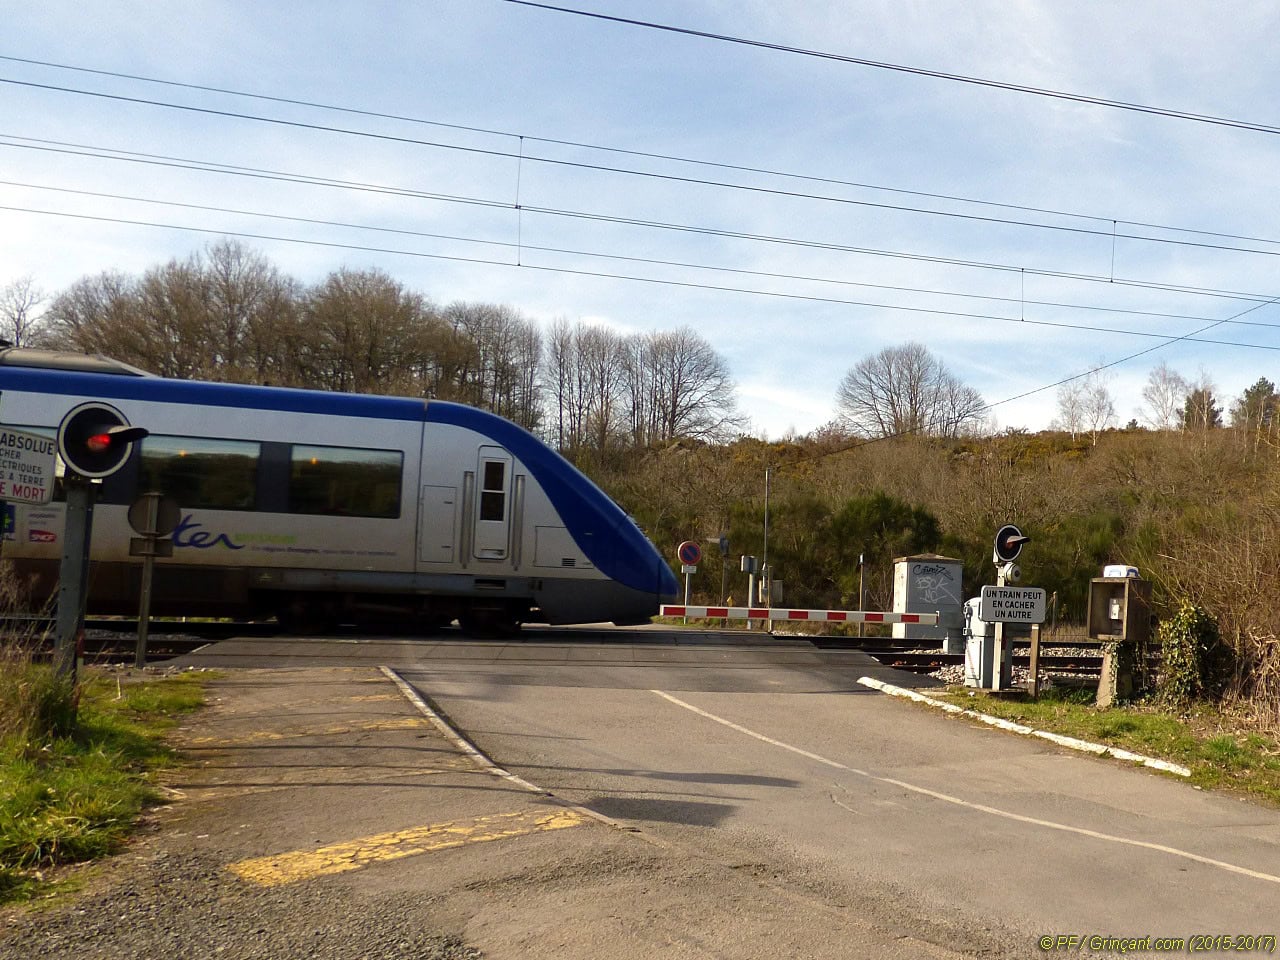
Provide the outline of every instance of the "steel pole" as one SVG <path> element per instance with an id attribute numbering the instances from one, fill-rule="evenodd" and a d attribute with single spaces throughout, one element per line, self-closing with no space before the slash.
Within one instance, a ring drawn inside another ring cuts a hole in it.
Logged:
<path id="1" fill-rule="evenodd" d="M 55 645 L 55 668 L 58 674 L 68 678 L 74 684 L 76 680 L 78 647 L 83 635 L 84 612 L 87 600 L 89 558 L 91 542 L 94 488 L 89 480 L 68 473 L 65 479 L 66 507 L 57 613 Z"/>
<path id="2" fill-rule="evenodd" d="M 864 554 L 860 553 L 858 562 L 859 566 L 859 584 L 858 607 L 860 611 L 864 609 L 865 602 L 864 595 Z M 864 622 L 859 619 L 858 626 L 858 638 L 864 637 Z"/>
<path id="3" fill-rule="evenodd" d="M 146 514 L 142 535 L 146 542 L 146 552 L 143 559 L 135 666 L 140 669 L 146 667 L 146 652 L 149 635 L 149 624 L 156 545 L 158 532 L 159 506 L 162 494 L 155 492 L 144 493 L 146 501 Z"/>
<path id="4" fill-rule="evenodd" d="M 770 467 L 766 466 L 765 471 L 764 523 L 763 524 L 763 555 L 760 563 L 766 573 L 768 569 L 768 547 L 769 525 L 770 485 Z"/>

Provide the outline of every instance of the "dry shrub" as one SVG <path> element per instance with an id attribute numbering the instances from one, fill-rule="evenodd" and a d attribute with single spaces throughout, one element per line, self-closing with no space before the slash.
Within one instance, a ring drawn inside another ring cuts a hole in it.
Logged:
<path id="1" fill-rule="evenodd" d="M 1179 602 L 1186 601 L 1217 620 L 1221 642 L 1230 650 L 1229 665 L 1222 669 L 1223 700 L 1245 710 L 1263 729 L 1280 732 L 1280 643 L 1275 632 L 1280 621 L 1280 494 L 1271 488 L 1247 501 L 1221 501 L 1187 509 L 1179 516 L 1167 517 L 1160 535 L 1152 538 L 1142 560 L 1144 571 L 1163 588 L 1167 597 Z"/>
<path id="2" fill-rule="evenodd" d="M 0 617 L 6 618 L 0 637 L 0 745 L 6 753 L 26 754 L 36 750 L 50 738 L 67 735 L 74 728 L 76 716 L 76 686 L 69 679 L 59 676 L 49 664 L 40 662 L 39 652 L 46 646 L 47 637 L 41 620 L 20 621 L 13 616 L 28 609 L 28 589 L 14 577 L 11 564 L 0 564 Z"/>

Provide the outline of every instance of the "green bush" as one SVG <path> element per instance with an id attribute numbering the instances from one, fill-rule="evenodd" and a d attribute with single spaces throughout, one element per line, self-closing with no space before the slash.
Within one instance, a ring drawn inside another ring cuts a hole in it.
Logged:
<path id="1" fill-rule="evenodd" d="M 1177 707 L 1185 707 L 1194 702 L 1219 696 L 1231 677 L 1231 652 L 1221 640 L 1216 619 L 1189 601 L 1183 600 L 1175 614 L 1160 623 L 1158 637 L 1162 647 L 1162 661 L 1157 692 L 1163 701 Z"/>

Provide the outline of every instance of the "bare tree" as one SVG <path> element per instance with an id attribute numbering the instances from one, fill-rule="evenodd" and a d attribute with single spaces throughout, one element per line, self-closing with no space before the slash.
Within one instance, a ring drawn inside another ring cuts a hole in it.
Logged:
<path id="1" fill-rule="evenodd" d="M 297 283 L 282 274 L 268 259 L 237 240 L 225 239 L 209 245 L 203 254 L 192 258 L 191 265 L 198 272 L 204 289 L 202 298 L 210 356 L 214 368 L 208 375 L 224 380 L 299 386 L 302 377 L 298 362 L 299 348 L 306 343 L 301 316 L 302 293 Z"/>
<path id="2" fill-rule="evenodd" d="M 164 376 L 288 384 L 301 383 L 295 356 L 308 354 L 309 346 L 298 317 L 299 288 L 265 259 L 236 241 L 220 241 L 182 261 L 176 260 L 151 269 L 136 279 L 115 272 L 81 279 L 54 300 L 47 314 L 46 340 L 52 345 L 92 353 L 103 353 Z"/>
<path id="3" fill-rule="evenodd" d="M 1090 433 L 1092 444 L 1096 445 L 1099 434 L 1114 424 L 1116 419 L 1116 410 L 1108 384 L 1111 375 L 1100 365 L 1092 371 L 1083 381 L 1083 404 L 1085 425 Z"/>
<path id="4" fill-rule="evenodd" d="M 979 391 L 963 384 L 922 344 L 912 342 L 899 347 L 891 347 L 863 359 L 846 373 L 837 391 L 837 416 L 855 434 L 870 437 L 883 437 L 914 433 L 931 436 L 957 437 L 981 424 L 986 406 Z"/>
<path id="5" fill-rule="evenodd" d="M 1054 428 L 1069 432 L 1074 440 L 1079 434 L 1087 432 L 1090 436 L 1092 444 L 1096 445 L 1098 436 L 1116 422 L 1116 410 L 1108 384 L 1110 378 L 1103 366 L 1099 365 L 1084 376 L 1078 376 L 1060 385 L 1057 391 L 1058 417 L 1050 424 Z"/>
<path id="6" fill-rule="evenodd" d="M 646 366 L 644 374 L 648 384 L 647 394 L 651 405 L 649 420 L 651 427 L 649 441 L 661 441 L 684 437 L 711 441 L 724 440 L 743 423 L 736 411 L 733 382 L 726 363 L 707 341 L 687 327 L 674 331 L 653 333 L 648 336 L 643 356 Z"/>
<path id="7" fill-rule="evenodd" d="M 1189 386 L 1186 380 L 1162 361 L 1150 374 L 1142 393 L 1144 403 L 1141 411 L 1145 422 L 1154 430 L 1175 430 L 1180 424 L 1180 415 Z"/>
<path id="8" fill-rule="evenodd" d="M 443 320 L 452 329 L 452 388 L 457 399 L 489 409 L 532 429 L 542 417 L 537 378 L 542 349 L 541 335 L 535 324 L 508 306 L 493 304 L 454 302 L 443 310 Z"/>
<path id="9" fill-rule="evenodd" d="M 403 392 L 416 373 L 415 361 L 422 355 L 425 305 L 422 299 L 379 270 L 356 271 L 343 268 L 331 274 L 309 294 L 305 310 L 307 325 L 313 339 L 309 356 L 311 383 L 335 391 L 371 393 Z"/>
<path id="10" fill-rule="evenodd" d="M 1058 415 L 1051 424 L 1052 428 L 1070 433 L 1073 441 L 1083 431 L 1086 417 L 1085 410 L 1084 385 L 1080 379 L 1072 379 L 1060 385 L 1056 392 Z"/>
<path id="11" fill-rule="evenodd" d="M 40 316 L 37 308 L 47 300 L 44 293 L 35 285 L 32 276 L 26 275 L 10 282 L 0 290 L 0 336 L 14 346 L 31 346 L 39 340 L 41 329 Z"/>
<path id="12" fill-rule="evenodd" d="M 636 447 L 680 437 L 714 440 L 726 438 L 741 424 L 735 410 L 732 381 L 722 358 L 698 335 L 687 329 L 625 337 L 601 327 L 559 321 L 550 333 L 544 382 L 551 397 L 554 433 L 563 452 L 572 457 L 587 449 L 601 454 L 629 443 Z"/>
<path id="13" fill-rule="evenodd" d="M 136 282 L 120 272 L 105 272 L 96 276 L 82 278 L 54 299 L 45 315 L 48 342 L 51 347 L 87 353 L 102 353 L 149 370 L 151 358 L 147 333 L 141 324 Z"/>

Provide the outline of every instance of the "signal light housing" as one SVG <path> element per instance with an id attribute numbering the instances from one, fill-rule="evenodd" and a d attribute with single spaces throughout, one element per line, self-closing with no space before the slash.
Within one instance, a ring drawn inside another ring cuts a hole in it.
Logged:
<path id="1" fill-rule="evenodd" d="M 58 452 L 70 471 L 82 477 L 93 479 L 103 478 L 115 473 L 127 462 L 134 442 L 148 436 L 146 428 L 132 426 L 120 411 L 108 404 L 91 400 L 74 408 L 63 418 L 57 433 Z"/>
<path id="2" fill-rule="evenodd" d="M 993 560 L 998 565 L 1002 563 L 1011 563 L 1020 555 L 1023 545 L 1031 539 L 1023 534 L 1017 526 L 1010 524 L 1006 524 L 1000 528 L 995 539 Z"/>

